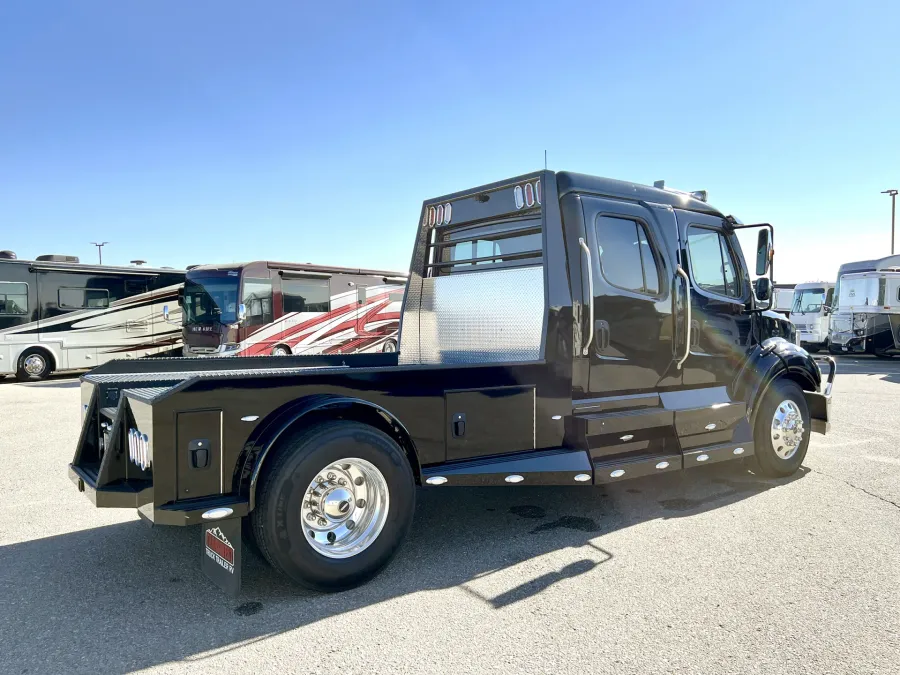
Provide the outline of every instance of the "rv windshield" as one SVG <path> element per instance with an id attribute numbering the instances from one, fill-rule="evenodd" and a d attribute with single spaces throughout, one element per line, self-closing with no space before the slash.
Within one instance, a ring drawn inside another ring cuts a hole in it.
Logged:
<path id="1" fill-rule="evenodd" d="M 183 307 L 184 323 L 233 323 L 237 321 L 238 292 L 240 279 L 236 276 L 215 276 L 189 277 L 185 280 Z"/>
<path id="2" fill-rule="evenodd" d="M 817 313 L 821 312 L 825 299 L 826 292 L 825 288 L 808 288 L 800 290 L 796 290 L 792 312 L 803 314 L 810 313 Z"/>

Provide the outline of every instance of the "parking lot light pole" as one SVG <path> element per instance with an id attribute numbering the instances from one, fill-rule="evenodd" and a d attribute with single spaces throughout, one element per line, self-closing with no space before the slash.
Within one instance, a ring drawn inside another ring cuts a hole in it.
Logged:
<path id="1" fill-rule="evenodd" d="M 898 189 L 890 189 L 888 190 L 882 191 L 882 194 L 887 194 L 891 196 L 892 202 L 892 218 L 891 220 L 892 224 L 891 245 L 891 255 L 895 254 L 894 253 L 894 244 L 895 222 L 895 205 L 896 197 L 898 194 Z"/>

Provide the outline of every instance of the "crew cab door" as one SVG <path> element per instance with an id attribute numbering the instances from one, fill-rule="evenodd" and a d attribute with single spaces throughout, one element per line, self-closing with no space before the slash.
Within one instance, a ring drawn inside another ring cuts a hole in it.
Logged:
<path id="1" fill-rule="evenodd" d="M 747 311 L 751 292 L 750 281 L 735 234 L 724 230 L 722 218 L 697 213 L 676 210 L 681 245 L 682 265 L 690 277 L 691 320 L 689 334 L 690 348 L 683 365 L 683 383 L 685 387 L 727 387 L 731 385 L 746 356 L 751 339 L 752 317 Z"/>
<path id="2" fill-rule="evenodd" d="M 593 283 L 593 338 L 587 347 L 590 363 L 589 386 L 591 396 L 655 394 L 659 389 L 680 384 L 681 378 L 675 368 L 673 302 L 675 263 L 672 252 L 677 248 L 676 224 L 670 210 L 651 208 L 640 204 L 582 195 L 586 242 L 589 250 Z"/>

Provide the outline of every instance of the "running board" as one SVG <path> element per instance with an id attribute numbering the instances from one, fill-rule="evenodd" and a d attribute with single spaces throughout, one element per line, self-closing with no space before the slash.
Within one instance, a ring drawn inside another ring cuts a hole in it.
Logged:
<path id="1" fill-rule="evenodd" d="M 587 452 L 583 450 L 562 448 L 552 450 L 536 451 L 454 462 L 434 467 L 427 467 L 422 469 L 422 484 L 432 486 L 444 485 L 457 486 L 500 486 L 513 484 L 526 485 L 587 485 L 592 483 L 592 468 Z"/>

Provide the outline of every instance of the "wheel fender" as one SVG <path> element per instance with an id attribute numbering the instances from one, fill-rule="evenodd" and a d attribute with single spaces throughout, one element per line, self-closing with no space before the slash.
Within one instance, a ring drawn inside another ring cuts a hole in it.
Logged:
<path id="1" fill-rule="evenodd" d="M 777 337 L 768 339 L 754 347 L 737 378 L 735 386 L 739 399 L 748 401 L 748 416 L 752 427 L 755 423 L 759 403 L 773 382 L 780 378 L 787 378 L 798 383 L 803 390 L 818 391 L 821 385 L 821 371 L 812 356 L 805 350 L 797 345 L 782 338 Z"/>
<path id="2" fill-rule="evenodd" d="M 407 429 L 394 415 L 382 407 L 364 399 L 335 395 L 316 395 L 302 398 L 287 404 L 272 413 L 258 425 L 245 444 L 242 457 L 236 465 L 241 468 L 236 474 L 238 493 L 248 498 L 251 511 L 255 506 L 256 491 L 261 474 L 266 461 L 279 441 L 310 416 L 332 411 L 336 413 L 350 409 L 361 410 L 378 415 L 395 429 L 394 435 L 408 455 L 414 473 L 420 476 L 420 468 L 417 461 L 414 445 Z"/>
<path id="3" fill-rule="evenodd" d="M 11 357 L 13 372 L 17 369 L 20 360 L 23 353 L 30 350 L 39 350 L 48 355 L 51 371 L 57 370 L 61 360 L 60 356 L 54 348 L 59 346 L 52 343 L 44 343 L 38 342 L 36 343 L 28 343 L 19 345 L 15 345 L 16 350 Z"/>

